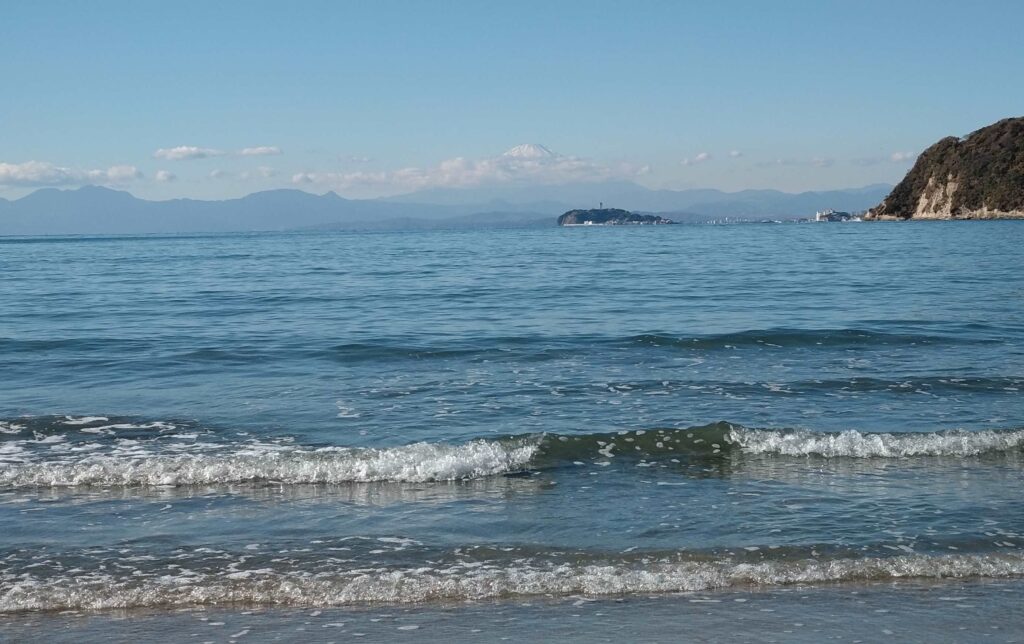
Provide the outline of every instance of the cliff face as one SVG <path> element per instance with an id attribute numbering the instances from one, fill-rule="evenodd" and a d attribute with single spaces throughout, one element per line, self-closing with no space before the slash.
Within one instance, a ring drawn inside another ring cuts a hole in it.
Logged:
<path id="1" fill-rule="evenodd" d="M 1024 117 L 1006 119 L 976 131 L 962 139 L 955 137 L 944 138 L 924 151 L 908 174 L 878 206 L 867 213 L 865 219 L 971 219 L 1024 218 Z"/>

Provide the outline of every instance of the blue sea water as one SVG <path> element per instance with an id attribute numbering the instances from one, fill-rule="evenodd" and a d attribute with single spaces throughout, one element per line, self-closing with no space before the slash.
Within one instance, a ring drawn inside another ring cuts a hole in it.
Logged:
<path id="1" fill-rule="evenodd" d="M 1021 221 L 851 224 L 553 228 L 523 230 L 0 239 L 0 624 L 16 625 L 28 615 L 56 625 L 58 613 L 135 609 L 167 615 L 176 610 L 347 610 L 457 602 L 563 601 L 634 600 L 673 593 L 765 593 L 786 602 L 786 589 L 879 583 L 931 584 L 951 579 L 1018 594 L 1024 568 L 1024 285 Z"/>

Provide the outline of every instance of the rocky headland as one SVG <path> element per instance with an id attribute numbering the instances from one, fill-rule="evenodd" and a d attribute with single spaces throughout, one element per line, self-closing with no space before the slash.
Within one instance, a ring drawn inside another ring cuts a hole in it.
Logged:
<path id="1" fill-rule="evenodd" d="M 557 222 L 559 226 L 596 225 L 652 225 L 673 224 L 672 220 L 657 215 L 641 214 L 635 213 L 621 209 L 611 208 L 599 208 L 601 209 L 571 210 L 559 216 Z"/>
<path id="2" fill-rule="evenodd" d="M 976 131 L 963 138 L 945 137 L 924 151 L 906 176 L 878 206 L 868 211 L 864 219 L 885 220 L 929 219 L 981 219 L 1024 218 L 1024 117 L 1005 119 Z"/>

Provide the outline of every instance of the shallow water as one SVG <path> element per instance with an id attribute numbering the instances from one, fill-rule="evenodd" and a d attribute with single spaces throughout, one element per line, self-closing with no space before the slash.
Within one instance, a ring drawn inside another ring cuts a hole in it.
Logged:
<path id="1" fill-rule="evenodd" d="M 1020 580 L 977 583 L 960 582 L 853 585 L 611 598 L 576 597 L 385 606 L 352 606 L 326 609 L 257 607 L 240 609 L 201 607 L 173 610 L 112 611 L 55 615 L 19 614 L 0 622 L 0 633 L 15 641 L 38 637 L 57 643 L 97 640 L 121 642 L 156 641 L 172 633 L 179 639 L 203 642 L 377 641 L 398 642 L 488 642 L 495 641 L 634 642 L 718 641 L 735 642 L 864 642 L 897 641 L 956 642 L 1024 642 L 1019 615 L 1024 589 Z"/>
<path id="2" fill-rule="evenodd" d="M 1024 571 L 1024 402 L 1024 277 L 1020 273 L 1022 222 L 931 222 L 906 224 L 756 225 L 363 234 L 308 234 L 0 239 L 0 366 L 0 623 L 78 629 L 57 611 L 144 610 L 140 626 L 193 618 L 196 609 L 281 615 L 385 606 L 430 613 L 433 602 L 454 602 L 456 619 L 470 620 L 469 599 L 528 622 L 573 605 L 559 598 L 622 599 L 653 617 L 689 599 L 640 600 L 654 593 L 742 593 L 788 607 L 794 585 L 830 602 L 851 588 L 883 582 L 896 603 L 912 602 L 919 584 L 963 582 L 980 594 L 1017 594 Z M 539 598 L 554 602 L 537 614 L 515 608 Z"/>

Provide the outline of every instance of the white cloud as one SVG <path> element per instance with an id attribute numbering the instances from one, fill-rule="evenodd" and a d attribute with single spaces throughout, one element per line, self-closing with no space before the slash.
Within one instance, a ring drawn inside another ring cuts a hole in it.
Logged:
<path id="1" fill-rule="evenodd" d="M 119 165 L 104 169 L 96 169 L 84 170 L 60 166 L 47 162 L 29 161 L 19 164 L 0 163 L 0 184 L 18 186 L 50 186 L 83 184 L 87 183 L 110 184 L 122 184 L 142 177 L 142 173 L 133 165 Z"/>
<path id="2" fill-rule="evenodd" d="M 64 185 L 75 183 L 79 180 L 76 171 L 69 168 L 57 166 L 49 162 L 29 161 L 19 164 L 0 163 L 0 184 L 26 186 Z"/>
<path id="3" fill-rule="evenodd" d="M 217 149 L 183 145 L 171 148 L 162 148 L 155 151 L 153 157 L 166 160 L 188 160 L 224 156 L 230 153 Z M 265 156 L 282 155 L 282 150 L 276 146 L 255 146 L 241 149 L 235 153 L 239 156 Z"/>
<path id="4" fill-rule="evenodd" d="M 819 168 L 829 168 L 834 166 L 836 162 L 834 158 L 830 157 L 816 157 L 809 159 L 782 157 L 769 161 L 756 162 L 755 167 L 761 168 L 776 167 L 805 167 L 809 166 Z"/>
<path id="5" fill-rule="evenodd" d="M 221 156 L 225 153 L 219 150 L 194 146 L 178 146 L 171 148 L 163 148 L 156 150 L 153 155 L 156 158 L 168 160 L 181 160 L 200 159 L 217 156 Z"/>
<path id="6" fill-rule="evenodd" d="M 867 167 L 889 162 L 902 164 L 913 161 L 918 155 L 912 152 L 904 152 L 896 151 L 887 156 L 860 157 L 852 160 L 855 165 Z"/>
<path id="7" fill-rule="evenodd" d="M 172 172 L 165 170 L 159 170 L 154 174 L 156 181 L 166 183 L 172 182 L 176 180 L 177 176 Z"/>
<path id="8" fill-rule="evenodd" d="M 260 166 L 254 171 L 244 171 L 239 174 L 239 178 L 246 181 L 255 178 L 270 178 L 276 176 L 276 172 L 273 168 L 266 166 Z"/>
<path id="9" fill-rule="evenodd" d="M 851 163 L 858 166 L 864 167 L 868 167 L 877 165 L 886 159 L 879 157 L 860 157 L 852 159 Z"/>
<path id="10" fill-rule="evenodd" d="M 101 183 L 124 183 L 143 177 L 142 173 L 135 166 L 129 165 L 119 165 L 110 167 L 106 170 L 91 170 L 86 173 L 89 180 Z"/>
<path id="11" fill-rule="evenodd" d="M 743 152 L 739 150 L 732 150 L 727 154 L 732 158 L 738 158 L 743 156 Z"/>
<path id="12" fill-rule="evenodd" d="M 694 165 L 708 161 L 712 159 L 712 155 L 708 152 L 701 152 L 694 157 L 684 159 L 681 162 L 682 165 L 687 166 Z"/>
<path id="13" fill-rule="evenodd" d="M 228 177 L 229 175 L 227 172 L 221 169 L 214 169 L 208 174 L 209 178 L 214 179 L 223 179 Z"/>
<path id="14" fill-rule="evenodd" d="M 650 171 L 647 166 L 634 166 L 630 164 L 607 165 L 578 157 L 555 153 L 536 143 L 517 146 L 498 156 L 475 160 L 459 157 L 445 160 L 430 168 L 409 167 L 392 171 L 370 172 L 299 172 L 291 178 L 293 184 L 323 184 L 342 190 L 355 188 L 383 193 L 393 193 L 433 187 L 469 187 L 487 184 L 518 183 L 549 184 L 598 181 L 610 179 L 635 177 Z"/>
<path id="15" fill-rule="evenodd" d="M 276 146 L 259 146 L 255 147 L 249 147 L 239 151 L 240 156 L 270 156 L 283 154 L 280 148 Z"/>

